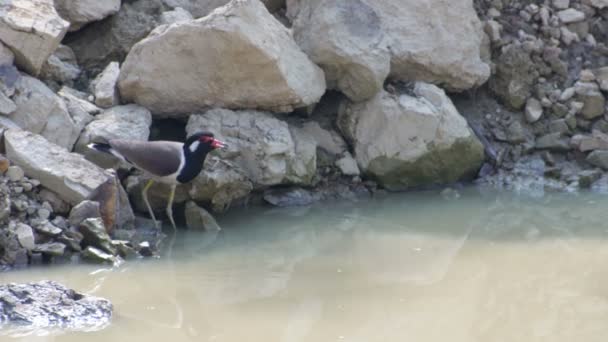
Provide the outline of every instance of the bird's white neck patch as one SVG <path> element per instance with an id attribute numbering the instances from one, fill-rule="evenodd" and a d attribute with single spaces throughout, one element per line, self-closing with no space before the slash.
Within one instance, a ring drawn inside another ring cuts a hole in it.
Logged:
<path id="1" fill-rule="evenodd" d="M 200 143 L 198 142 L 200 141 L 196 141 L 191 144 L 190 144 L 189 149 L 193 154 L 198 148 Z"/>

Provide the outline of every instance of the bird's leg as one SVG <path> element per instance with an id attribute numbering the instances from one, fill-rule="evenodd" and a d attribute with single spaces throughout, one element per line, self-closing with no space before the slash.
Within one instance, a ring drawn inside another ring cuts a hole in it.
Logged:
<path id="1" fill-rule="evenodd" d="M 142 192 L 142 196 L 149 212 L 150 216 L 154 222 L 154 223 L 158 228 L 159 224 L 156 219 L 152 209 L 148 200 L 147 194 L 148 190 L 152 185 L 154 182 L 151 178 L 146 184 L 143 189 Z"/>
<path id="2" fill-rule="evenodd" d="M 177 230 L 176 227 L 175 223 L 173 218 L 172 205 L 174 198 L 176 188 L 176 184 L 172 184 L 174 185 L 171 185 L 171 189 L 166 210 L 167 216 L 168 216 L 174 230 L 175 231 Z"/>

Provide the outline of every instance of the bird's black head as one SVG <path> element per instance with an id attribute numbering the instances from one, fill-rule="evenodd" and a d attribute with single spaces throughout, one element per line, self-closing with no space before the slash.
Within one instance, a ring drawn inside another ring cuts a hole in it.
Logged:
<path id="1" fill-rule="evenodd" d="M 193 134 L 186 139 L 184 146 L 189 152 L 198 154 L 201 153 L 207 153 L 215 149 L 224 148 L 228 146 L 219 140 L 214 138 L 213 133 L 202 131 L 204 132 L 198 132 Z"/>

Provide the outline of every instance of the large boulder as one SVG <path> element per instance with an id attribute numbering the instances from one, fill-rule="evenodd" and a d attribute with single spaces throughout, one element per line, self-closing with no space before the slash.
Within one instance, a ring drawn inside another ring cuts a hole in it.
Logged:
<path id="1" fill-rule="evenodd" d="M 66 38 L 66 42 L 74 51 L 78 59 L 79 65 L 91 75 L 96 75 L 106 67 L 110 62 L 123 60 L 133 45 L 148 35 L 158 25 L 160 16 L 164 10 L 161 0 L 138 0 L 134 1 L 124 1 L 118 13 L 103 20 L 91 23 L 75 33 Z"/>
<path id="2" fill-rule="evenodd" d="M 55 192 L 63 199 L 73 205 L 77 204 L 88 197 L 94 190 L 108 179 L 109 175 L 96 165 L 88 161 L 81 155 L 68 152 L 63 148 L 49 142 L 41 136 L 25 131 L 11 129 L 4 133 L 4 138 L 7 157 L 15 164 L 23 168 L 27 176 L 39 180 L 42 186 Z"/>
<path id="3" fill-rule="evenodd" d="M 37 79 L 26 75 L 22 75 L 15 84 L 15 94 L 12 99 L 16 105 L 16 110 L 9 116 L 12 120 L 23 129 L 43 136 L 49 141 L 65 148 L 71 150 L 83 127 L 82 122 L 76 123 L 71 116 L 64 101 L 42 82 Z"/>
<path id="4" fill-rule="evenodd" d="M 235 0 L 204 18 L 160 27 L 132 48 L 122 66 L 119 81 L 120 95 L 124 101 L 132 101 L 148 108 L 154 113 L 163 115 L 182 114 L 205 110 L 211 107 L 261 109 L 280 112 L 316 103 L 325 91 L 325 82 L 322 70 L 312 63 L 296 44 L 286 28 L 271 15 L 259 0 Z"/>
<path id="5" fill-rule="evenodd" d="M 55 0 L 55 7 L 62 18 L 70 22 L 70 31 L 76 31 L 86 24 L 91 22 L 100 20 L 106 17 L 117 13 L 120 8 L 121 0 L 105 0 L 101 1 L 97 0 Z"/>
<path id="6" fill-rule="evenodd" d="M 2 0 L 0 4 L 0 40 L 12 50 L 15 56 L 15 63 L 22 69 L 35 76 L 39 73 L 43 65 L 58 46 L 68 29 L 69 23 L 61 18 L 57 13 L 54 6 L 53 0 Z"/>
<path id="7" fill-rule="evenodd" d="M 383 91 L 371 100 L 361 103 L 345 103 L 340 109 L 338 124 L 344 134 L 353 146 L 357 162 L 362 171 L 390 190 L 399 190 L 415 187 L 454 182 L 464 177 L 475 175 L 484 159 L 484 151 L 483 146 L 468 126 L 467 122 L 458 112 L 444 91 L 433 85 L 418 82 L 414 87 L 412 94 L 396 95 Z"/>
<path id="8" fill-rule="evenodd" d="M 384 41 L 385 36 L 380 17 L 374 8 L 362 0 L 341 1 L 325 0 L 312 0 L 306 2 L 293 25 L 294 37 L 299 45 L 309 56 L 312 60 L 323 68 L 327 79 L 328 87 L 340 90 L 352 100 L 357 101 L 367 100 L 380 91 L 390 70 L 390 55 Z"/>
<path id="9" fill-rule="evenodd" d="M 163 0 L 163 3 L 167 6 L 173 9 L 179 7 L 184 9 L 191 13 L 194 18 L 198 18 L 206 16 L 217 8 L 225 5 L 232 0 Z M 274 12 L 285 6 L 285 0 L 261 0 L 266 6 L 269 11 Z"/>
<path id="10" fill-rule="evenodd" d="M 482 25 L 474 10 L 472 0 L 454 0 L 447 3 L 443 0 L 382 0 L 378 1 L 366 0 L 336 2 L 322 1 L 328 9 L 314 10 L 319 1 L 287 0 L 287 13 L 294 21 L 297 33 L 299 22 L 317 23 L 321 27 L 309 27 L 303 29 L 319 33 L 314 35 L 315 45 L 329 49 L 335 53 L 339 53 L 345 49 L 354 47 L 365 48 L 366 44 L 372 49 L 382 30 L 385 35 L 385 42 L 390 52 L 390 77 L 394 79 L 407 80 L 416 80 L 439 84 L 451 90 L 465 90 L 482 84 L 490 77 L 490 67 L 481 60 L 480 54 L 483 36 Z M 332 38 L 337 27 L 349 33 Z M 373 63 L 369 56 L 364 59 L 369 63 Z M 372 50 L 367 50 L 364 55 L 370 55 Z M 331 41 L 337 42 L 333 47 Z M 358 61 L 364 56 L 358 56 Z"/>
<path id="11" fill-rule="evenodd" d="M 224 109 L 215 109 L 207 112 L 203 115 L 191 115 L 186 128 L 188 135 L 201 130 L 207 130 L 213 132 L 219 139 L 228 142 L 229 150 L 221 153 L 223 158 L 234 162 L 238 168 L 242 169 L 256 187 L 261 187 L 286 183 L 309 184 L 316 171 L 316 143 L 310 140 L 306 140 L 297 133 L 298 137 L 294 138 L 287 123 L 276 118 L 268 113 L 256 111 L 241 111 L 237 112 Z M 298 141 L 297 147 L 294 141 Z"/>
<path id="12" fill-rule="evenodd" d="M 73 331 L 95 331 L 107 327 L 111 320 L 113 308 L 111 303 L 105 299 L 82 294 L 53 281 L 42 281 L 33 283 L 19 284 L 14 283 L 0 284 L 0 302 L 5 304 L 0 306 L 0 329 L 6 329 L 6 333 L 23 334 L 48 329 L 65 329 Z"/>
<path id="13" fill-rule="evenodd" d="M 92 142 L 107 142 L 111 139 L 127 139 L 147 141 L 149 137 L 152 120 L 150 112 L 146 108 L 132 104 L 113 107 L 96 116 L 93 121 L 88 124 L 82 132 L 75 146 L 75 151 L 83 154 L 90 160 L 103 167 L 110 167 L 115 166 L 117 159 L 90 149 L 86 146 Z"/>

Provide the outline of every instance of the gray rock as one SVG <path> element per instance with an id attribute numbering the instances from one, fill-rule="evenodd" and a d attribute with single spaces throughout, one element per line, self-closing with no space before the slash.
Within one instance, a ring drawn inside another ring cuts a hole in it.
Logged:
<path id="1" fill-rule="evenodd" d="M 329 88 L 340 90 L 353 101 L 360 101 L 369 99 L 381 90 L 384 82 L 390 71 L 390 54 L 384 42 L 385 37 L 379 14 L 373 7 L 360 0 L 355 0 L 340 2 L 329 0 L 312 0 L 303 3 L 299 13 L 293 24 L 294 37 L 296 41 L 303 50 L 312 60 L 323 68 Z"/>
<path id="2" fill-rule="evenodd" d="M 175 23 L 191 20 L 194 18 L 191 13 L 180 7 L 177 7 L 170 11 L 163 12 L 160 18 L 160 24 L 165 25 L 169 25 Z"/>
<path id="3" fill-rule="evenodd" d="M 40 76 L 42 79 L 51 80 L 64 84 L 71 84 L 80 75 L 81 71 L 77 64 L 76 58 L 71 48 L 65 45 L 60 45 L 56 51 L 51 55 L 42 67 Z"/>
<path id="4" fill-rule="evenodd" d="M 39 331 L 43 329 L 55 329 L 90 332 L 102 329 L 108 326 L 111 320 L 113 307 L 108 300 L 79 293 L 53 281 L 42 281 L 34 283 L 18 284 L 13 283 L 5 284 L 0 284 L 0 302 L 7 304 L 0 307 L 0 327 L 8 333 L 13 334 Z"/>
<path id="5" fill-rule="evenodd" d="M 9 217 L 11 213 L 11 200 L 8 193 L 0 193 L 0 223 L 5 223 Z"/>
<path id="6" fill-rule="evenodd" d="M 594 169 L 596 170 L 584 170 L 578 173 L 579 185 L 580 188 L 591 188 L 591 187 L 596 181 L 600 179 L 602 175 L 602 171 L 600 170 Z"/>
<path id="7" fill-rule="evenodd" d="M 95 263 L 106 263 L 115 264 L 119 261 L 116 257 L 101 250 L 92 246 L 87 246 L 81 253 L 82 258 L 87 261 Z"/>
<path id="8" fill-rule="evenodd" d="M 7 46 L 0 42 L 0 65 L 12 65 L 14 62 L 14 53 Z"/>
<path id="9" fill-rule="evenodd" d="M 38 195 L 39 199 L 50 204 L 50 208 L 52 212 L 63 215 L 69 213 L 71 205 L 64 200 L 56 193 L 47 189 L 41 189 Z"/>
<path id="10" fill-rule="evenodd" d="M 28 132 L 16 130 L 9 130 L 4 134 L 7 157 L 17 165 L 23 168 L 27 176 L 39 180 L 43 186 L 59 194 L 61 198 L 74 205 L 80 202 L 90 195 L 92 191 L 108 179 L 108 175 L 101 169 L 92 163 L 85 160 L 83 156 L 68 152 L 60 147 L 50 143 L 40 136 Z M 52 169 L 48 165 L 53 165 Z"/>
<path id="11" fill-rule="evenodd" d="M 318 122 L 313 121 L 309 121 L 303 125 L 302 129 L 305 133 L 313 138 L 316 142 L 318 147 L 333 155 L 340 155 L 347 151 L 347 147 L 346 143 L 342 137 L 336 131 L 332 130 L 328 130 L 321 127 Z"/>
<path id="12" fill-rule="evenodd" d="M 495 59 L 496 67 L 496 75 L 489 82 L 491 89 L 509 106 L 515 109 L 521 109 L 531 95 L 532 87 L 535 81 L 534 72 L 535 68 L 529 52 L 519 46 L 512 44 L 505 48 L 501 54 Z"/>
<path id="13" fill-rule="evenodd" d="M 580 111 L 581 116 L 586 119 L 591 120 L 600 116 L 605 112 L 606 101 L 605 98 L 599 90 L 597 84 L 589 82 L 590 83 L 582 82 L 577 82 L 576 86 L 577 99 L 583 103 L 583 107 Z"/>
<path id="14" fill-rule="evenodd" d="M 320 200 L 320 195 L 311 192 L 301 188 L 292 188 L 290 189 L 272 189 L 265 191 L 263 197 L 265 201 L 275 206 L 281 207 L 304 206 L 310 205 Z"/>
<path id="15" fill-rule="evenodd" d="M 3 248 L 0 248 L 0 265 L 5 265 L 19 267 L 24 266 L 28 264 L 28 251 L 20 245 L 16 235 L 9 230 L 1 229 L 0 232 L 0 246 Z M 14 221 L 8 226 L 14 225 Z M 0 321 L 2 317 L 0 314 Z"/>
<path id="16" fill-rule="evenodd" d="M 116 255 L 117 252 L 112 243 L 101 218 L 89 218 L 82 221 L 79 227 L 79 232 L 83 234 L 83 240 L 85 244 L 98 248 L 112 255 Z"/>
<path id="17" fill-rule="evenodd" d="M 596 150 L 592 152 L 587 156 L 586 161 L 592 165 L 602 168 L 604 170 L 608 170 L 608 151 L 604 150 Z"/>
<path id="18" fill-rule="evenodd" d="M 34 225 L 34 228 L 37 232 L 48 236 L 55 237 L 59 236 L 62 232 L 61 228 L 57 227 L 47 220 L 44 220 L 39 224 Z"/>
<path id="19" fill-rule="evenodd" d="M 39 73 L 43 65 L 58 46 L 68 29 L 69 23 L 62 19 L 55 10 L 53 0 L 23 0 L 19 1 L 3 1 L 0 5 L 0 40 L 15 53 L 15 63 L 22 69 L 35 76 Z"/>
<path id="20" fill-rule="evenodd" d="M 101 1 L 97 0 L 55 0 L 55 6 L 61 17 L 70 22 L 70 31 L 75 31 L 79 29 L 83 26 L 91 22 L 100 20 L 106 17 L 117 13 L 120 8 L 121 0 L 105 0 Z"/>
<path id="21" fill-rule="evenodd" d="M 229 3 L 231 0 L 163 0 L 163 3 L 170 8 L 174 9 L 180 7 L 191 13 L 194 18 L 199 18 L 207 16 L 214 10 Z M 274 12 L 285 6 L 285 0 L 261 0 L 266 6 L 269 11 Z"/>
<path id="22" fill-rule="evenodd" d="M 571 23 L 578 22 L 585 20 L 585 13 L 572 8 L 567 8 L 569 9 L 562 10 L 556 13 L 558 17 L 562 23 L 567 24 Z"/>
<path id="23" fill-rule="evenodd" d="M 189 229 L 193 230 L 216 231 L 222 230 L 219 225 L 214 218 L 208 211 L 203 208 L 198 206 L 194 201 L 190 201 L 186 203 L 185 212 L 186 224 Z"/>
<path id="24" fill-rule="evenodd" d="M 535 148 L 538 149 L 546 149 L 551 151 L 562 152 L 571 150 L 571 147 L 567 138 L 560 133 L 550 133 L 540 137 L 536 139 Z"/>
<path id="25" fill-rule="evenodd" d="M 347 139 L 353 146 L 357 163 L 363 172 L 369 174 L 388 190 L 400 190 L 412 187 L 454 182 L 460 179 L 473 176 L 481 166 L 484 158 L 484 148 L 465 120 L 458 112 L 444 91 L 433 85 L 417 82 L 412 94 L 393 95 L 383 91 L 370 101 L 359 103 L 347 102 L 341 107 L 338 118 L 338 125 Z"/>
<path id="26" fill-rule="evenodd" d="M 120 100 L 118 94 L 117 83 L 120 73 L 120 68 L 118 62 L 110 62 L 107 66 L 92 82 L 91 86 L 95 97 L 95 104 L 102 108 L 109 108 L 118 105 Z"/>
<path id="27" fill-rule="evenodd" d="M 71 150 L 82 128 L 77 126 L 69 113 L 63 100 L 42 82 L 26 75 L 22 75 L 15 85 L 16 93 L 13 99 L 18 109 L 9 116 L 20 127 L 25 130 L 42 135 L 49 141 L 66 149 Z"/>
<path id="28" fill-rule="evenodd" d="M 325 81 L 322 70 L 309 60 L 293 40 L 287 29 L 270 14 L 259 1 L 235 0 L 204 18 L 160 27 L 131 49 L 121 68 L 119 86 L 121 98 L 125 101 L 137 103 L 160 115 L 182 115 L 215 107 L 263 109 L 278 112 L 286 112 L 316 103 L 325 91 Z"/>
<path id="29" fill-rule="evenodd" d="M 608 135 L 597 130 L 593 130 L 591 135 L 586 135 L 578 134 L 572 137 L 570 141 L 570 145 L 582 152 L 586 152 L 596 150 L 608 150 Z"/>
<path id="30" fill-rule="evenodd" d="M 68 222 L 69 220 L 70 225 L 77 227 L 85 220 L 91 218 L 101 218 L 99 202 L 89 201 L 91 200 L 86 200 L 81 202 L 77 205 L 73 207 L 69 215 Z"/>
<path id="31" fill-rule="evenodd" d="M 0 114 L 7 115 L 11 114 L 16 111 L 17 107 L 15 103 L 8 97 L 2 92 L 0 92 Z"/>
<path id="32" fill-rule="evenodd" d="M 40 253 L 51 256 L 60 256 L 64 255 L 66 247 L 66 245 L 62 243 L 58 242 L 50 242 L 36 245 L 32 252 L 39 253 Z"/>
<path id="33" fill-rule="evenodd" d="M 37 213 L 38 217 L 39 218 L 43 220 L 47 220 L 49 219 L 52 212 L 49 209 L 45 208 L 40 208 L 42 209 L 38 209 Z"/>
<path id="34" fill-rule="evenodd" d="M 543 113 L 543 109 L 541 105 L 540 101 L 534 98 L 529 98 L 526 103 L 525 110 L 526 119 L 529 123 L 533 123 L 539 120 L 541 117 Z"/>
<path id="35" fill-rule="evenodd" d="M 599 68 L 593 71 L 596 77 L 596 79 L 599 84 L 601 90 L 608 92 L 608 66 L 606 67 Z"/>
<path id="36" fill-rule="evenodd" d="M 289 128 L 294 144 L 294 154 L 287 164 L 288 168 L 287 167 L 286 181 L 297 184 L 311 184 L 317 168 L 317 153 L 316 155 L 317 146 L 316 142 L 313 138 L 309 136 L 300 128 L 291 126 Z"/>
<path id="37" fill-rule="evenodd" d="M 23 170 L 20 166 L 13 165 L 8 168 L 5 175 L 13 182 L 17 182 L 22 181 L 25 175 Z"/>
<path id="38" fill-rule="evenodd" d="M 346 152 L 342 158 L 338 159 L 335 164 L 340 170 L 343 175 L 350 176 L 360 176 L 360 171 L 356 161 L 349 152 Z"/>
<path id="39" fill-rule="evenodd" d="M 552 1 L 553 7 L 555 7 L 556 9 L 563 10 L 569 8 L 570 2 L 570 0 L 554 0 Z"/>
<path id="40" fill-rule="evenodd" d="M 30 251 L 34 249 L 35 245 L 34 234 L 32 229 L 30 226 L 23 223 L 19 223 L 16 225 L 15 232 L 18 240 L 22 247 Z"/>

